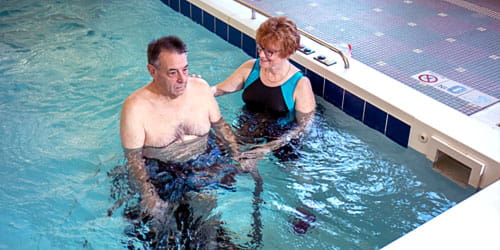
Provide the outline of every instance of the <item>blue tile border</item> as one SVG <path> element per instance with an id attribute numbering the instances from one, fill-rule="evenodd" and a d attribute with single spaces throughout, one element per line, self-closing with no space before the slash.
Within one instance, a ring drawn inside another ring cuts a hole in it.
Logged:
<path id="1" fill-rule="evenodd" d="M 350 91 L 345 91 L 344 96 L 343 111 L 345 112 L 356 119 L 362 121 L 365 102 L 364 100 L 349 92 Z"/>
<path id="2" fill-rule="evenodd" d="M 403 147 L 408 147 L 408 144 L 411 126 L 344 89 L 329 80 L 297 63 L 293 61 L 291 62 L 303 71 L 306 76 L 310 79 L 314 93 L 345 112 L 349 115 L 362 122 L 369 127 L 382 133 Z M 169 6 L 174 10 L 187 16 L 197 23 L 202 25 L 207 29 L 231 44 L 241 49 L 251 57 L 256 57 L 256 43 L 254 39 L 199 8 L 185 0 L 162 0 L 162 2 Z"/>
<path id="3" fill-rule="evenodd" d="M 243 51 L 247 53 L 248 55 L 252 57 L 256 57 L 257 56 L 256 45 L 256 40 L 251 37 L 247 35 L 242 33 L 242 47 Z"/>
<path id="4" fill-rule="evenodd" d="M 235 46 L 239 48 L 242 48 L 241 44 L 242 42 L 242 33 L 238 30 L 231 26 L 228 26 L 229 30 L 228 37 L 228 42 Z"/>
<path id="5" fill-rule="evenodd" d="M 222 38 L 226 41 L 228 41 L 228 25 L 224 22 L 220 20 L 217 18 L 215 18 L 215 32 L 218 36 Z"/>
<path id="6" fill-rule="evenodd" d="M 386 136 L 402 146 L 407 147 L 408 145 L 408 141 L 411 127 L 407 124 L 394 117 L 391 115 L 389 115 L 387 121 Z"/>
<path id="7" fill-rule="evenodd" d="M 384 134 L 385 134 L 385 129 L 388 116 L 388 114 L 380 109 L 371 104 L 367 102 L 366 103 L 365 110 L 363 120 L 364 123 L 370 127 Z"/>
<path id="8" fill-rule="evenodd" d="M 189 2 L 185 1 L 181 1 L 180 4 L 180 12 L 184 15 L 189 17 L 192 18 L 191 13 L 191 4 Z"/>
<path id="9" fill-rule="evenodd" d="M 174 10 L 178 12 L 179 12 L 180 8 L 180 0 L 169 0 L 169 6 Z"/>
<path id="10" fill-rule="evenodd" d="M 344 89 L 343 89 L 337 85 L 328 80 L 326 80 L 324 95 L 325 100 L 326 100 L 334 105 L 340 109 L 342 109 L 343 105 L 344 97 Z"/>
<path id="11" fill-rule="evenodd" d="M 170 0 L 161 0 L 165 5 L 170 6 Z"/>
<path id="12" fill-rule="evenodd" d="M 198 7 L 194 5 L 191 5 L 191 19 L 197 23 L 200 24 L 204 23 L 203 22 L 203 11 Z"/>
<path id="13" fill-rule="evenodd" d="M 323 96 L 324 87 L 325 83 L 325 79 L 321 76 L 310 70 L 305 70 L 305 74 L 310 80 L 313 90 L 313 92 L 321 96 Z"/>
<path id="14" fill-rule="evenodd" d="M 212 32 L 215 32 L 215 17 L 212 15 L 206 12 L 203 12 L 202 18 L 203 22 L 203 26 L 208 30 Z"/>

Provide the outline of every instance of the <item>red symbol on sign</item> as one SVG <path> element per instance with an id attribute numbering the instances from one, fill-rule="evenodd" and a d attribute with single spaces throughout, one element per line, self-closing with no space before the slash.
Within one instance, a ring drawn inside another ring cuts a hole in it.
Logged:
<path id="1" fill-rule="evenodd" d="M 434 83 L 438 81 L 438 78 L 436 76 L 428 74 L 421 74 L 423 75 L 419 75 L 418 78 L 420 81 L 428 83 Z"/>

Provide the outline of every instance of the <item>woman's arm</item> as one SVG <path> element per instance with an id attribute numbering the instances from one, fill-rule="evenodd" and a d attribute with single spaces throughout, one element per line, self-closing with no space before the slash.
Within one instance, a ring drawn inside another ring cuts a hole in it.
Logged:
<path id="1" fill-rule="evenodd" d="M 316 103 L 310 80 L 306 77 L 302 77 L 297 84 L 293 97 L 295 102 L 295 106 L 296 114 L 298 113 L 296 112 L 305 113 L 309 113 L 314 111 L 316 106 Z"/>
<path id="2" fill-rule="evenodd" d="M 298 124 L 298 126 L 288 131 L 279 137 L 267 143 L 255 147 L 253 152 L 247 153 L 250 154 L 255 153 L 256 155 L 273 151 L 289 143 L 293 139 L 299 139 L 307 134 L 314 120 L 314 116 L 316 104 L 310 81 L 307 77 L 302 77 L 299 81 L 294 92 L 295 108 L 295 118 Z"/>
<path id="3" fill-rule="evenodd" d="M 310 80 L 306 77 L 302 77 L 297 84 L 296 88 L 294 92 L 295 108 L 295 118 L 298 124 L 296 128 L 288 131 L 283 135 L 276 139 L 268 143 L 271 147 L 271 151 L 275 150 L 287 144 L 290 140 L 294 139 L 298 139 L 302 137 L 307 134 L 314 119 L 314 114 L 316 105 L 315 98 L 311 85 Z"/>
<path id="4" fill-rule="evenodd" d="M 242 89 L 246 80 L 252 69 L 256 59 L 251 59 L 244 63 L 226 79 L 222 82 L 215 85 L 210 88 L 214 96 L 219 96 L 238 91 Z"/>
<path id="5" fill-rule="evenodd" d="M 278 149 L 284 146 L 289 143 L 293 139 L 300 139 L 304 137 L 304 136 L 308 134 L 314 120 L 314 111 L 307 113 L 296 112 L 296 117 L 298 126 L 288 131 L 284 134 L 279 137 L 264 144 L 259 145 L 249 152 L 244 152 L 248 155 L 261 155 Z"/>

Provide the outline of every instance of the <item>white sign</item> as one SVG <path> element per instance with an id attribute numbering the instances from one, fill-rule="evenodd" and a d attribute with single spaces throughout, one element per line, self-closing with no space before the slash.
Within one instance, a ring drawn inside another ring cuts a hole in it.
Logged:
<path id="1" fill-rule="evenodd" d="M 418 80 L 421 84 L 425 85 L 429 85 L 444 92 L 462 99 L 470 103 L 478 106 L 483 107 L 487 106 L 498 101 L 498 99 L 481 92 L 473 89 L 460 83 L 449 79 L 434 72 L 428 70 L 422 72 L 418 74 L 413 75 L 412 78 Z"/>

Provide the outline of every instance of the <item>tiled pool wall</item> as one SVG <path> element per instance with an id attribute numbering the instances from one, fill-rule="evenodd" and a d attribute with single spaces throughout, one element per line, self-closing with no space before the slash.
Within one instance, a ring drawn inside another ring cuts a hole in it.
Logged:
<path id="1" fill-rule="evenodd" d="M 411 126 L 372 104 L 362 99 L 350 92 L 344 89 L 335 83 L 308 69 L 296 62 L 292 60 L 295 65 L 302 70 L 305 75 L 310 79 L 315 94 L 323 98 L 342 110 L 349 115 L 362 122 L 369 127 L 378 131 L 384 134 L 395 142 L 404 147 L 408 147 L 408 142 L 410 134 Z M 169 6 L 174 10 L 181 13 L 233 45 L 239 48 L 252 57 L 256 57 L 256 40 L 193 4 L 185 0 L 162 0 L 162 2 Z"/>

